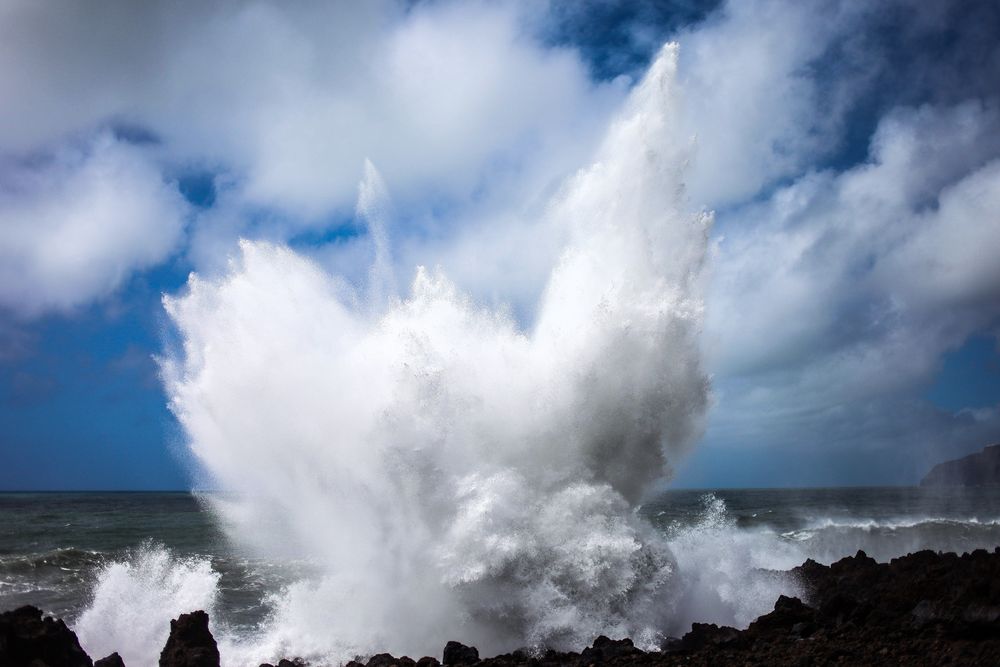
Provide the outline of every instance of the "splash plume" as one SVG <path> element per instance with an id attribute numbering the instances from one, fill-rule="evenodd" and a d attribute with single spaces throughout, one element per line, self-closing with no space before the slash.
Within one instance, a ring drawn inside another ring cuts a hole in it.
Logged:
<path id="1" fill-rule="evenodd" d="M 480 307 L 439 271 L 418 268 L 407 296 L 394 295 L 384 222 L 384 189 L 374 168 L 367 167 L 357 211 L 369 219 L 377 253 L 365 297 L 286 247 L 246 241 L 224 277 L 212 281 L 192 275 L 185 294 L 165 299 L 165 307 L 184 340 L 182 349 L 162 365 L 171 407 L 184 429 L 192 454 L 222 493 L 212 501 L 231 538 L 257 550 L 314 562 L 319 574 L 283 592 L 257 649 L 341 659 L 375 651 L 434 655 L 450 637 L 472 642 L 487 653 L 528 645 L 580 645 L 602 632 L 654 643 L 670 612 L 673 560 L 663 540 L 633 512 L 648 484 L 663 476 L 697 437 L 709 390 L 697 344 L 703 313 L 700 288 L 710 216 L 686 212 L 682 181 L 687 145 L 671 132 L 676 48 L 665 46 L 608 131 L 593 164 L 568 180 L 544 216 L 568 240 L 550 276 L 533 324 L 523 329 L 508 313 Z"/>

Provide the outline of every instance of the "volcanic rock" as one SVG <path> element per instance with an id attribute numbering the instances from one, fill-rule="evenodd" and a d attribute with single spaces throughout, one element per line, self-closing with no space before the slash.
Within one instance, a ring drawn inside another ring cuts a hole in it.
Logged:
<path id="1" fill-rule="evenodd" d="M 33 606 L 23 606 L 16 610 L 0 613 L 0 665 L 14 667 L 20 666 L 43 667 L 92 667 L 92 660 L 82 649 L 75 634 L 65 624 L 61 619 L 43 618 L 41 610 Z"/>
<path id="2" fill-rule="evenodd" d="M 474 647 L 467 646 L 455 641 L 449 641 L 444 648 L 443 654 L 442 665 L 449 665 L 472 664 L 479 662 L 479 657 L 478 650 Z"/>
<path id="3" fill-rule="evenodd" d="M 160 655 L 159 667 L 220 667 L 220 656 L 216 642 L 208 628 L 209 618 L 206 612 L 200 610 L 185 614 L 181 614 L 179 618 L 170 622 L 170 635 Z"/>
<path id="4" fill-rule="evenodd" d="M 643 652 L 635 647 L 631 639 L 627 638 L 619 640 L 612 640 L 607 637 L 602 635 L 597 638 L 593 643 L 592 647 L 585 648 L 581 654 L 581 660 L 587 663 L 604 661 L 626 656 L 634 655 Z"/>
<path id="5" fill-rule="evenodd" d="M 741 637 L 740 631 L 728 626 L 719 626 L 715 624 L 693 623 L 692 630 L 684 635 L 681 639 L 678 648 L 688 651 L 696 650 L 715 646 L 736 645 Z"/>

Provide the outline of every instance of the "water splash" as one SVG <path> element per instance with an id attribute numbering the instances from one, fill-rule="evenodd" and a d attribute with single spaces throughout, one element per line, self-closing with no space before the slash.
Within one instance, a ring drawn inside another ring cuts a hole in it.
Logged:
<path id="1" fill-rule="evenodd" d="M 159 650 L 165 644 L 169 634 L 171 619 L 192 610 L 203 609 L 213 613 L 220 575 L 214 571 L 207 559 L 174 557 L 167 549 L 153 545 L 146 545 L 122 559 L 110 562 L 99 569 L 91 603 L 74 625 L 82 647 L 89 655 L 99 658 L 117 651 L 126 664 L 138 667 L 155 665 Z"/>
<path id="2" fill-rule="evenodd" d="M 655 643 L 666 624 L 674 563 L 663 538 L 632 510 L 640 495 L 691 445 L 699 432 L 708 390 L 698 350 L 702 311 L 700 283 L 710 217 L 686 213 L 682 177 L 688 144 L 671 134 L 676 48 L 666 46 L 611 127 L 593 165 L 571 178 L 547 210 L 545 224 L 560 227 L 569 240 L 550 276 L 534 325 L 525 331 L 506 313 L 479 307 L 440 272 L 419 268 L 407 298 L 387 298 L 389 268 L 377 173 L 369 169 L 358 208 L 370 220 L 377 251 L 368 307 L 362 306 L 349 286 L 285 247 L 244 241 L 226 276 L 210 282 L 192 274 L 186 294 L 165 299 L 165 307 L 183 338 L 183 351 L 162 363 L 171 408 L 185 429 L 192 454 L 228 496 L 214 505 L 231 538 L 262 552 L 312 559 L 324 575 L 293 585 L 275 600 L 275 614 L 246 653 L 264 657 L 283 653 L 334 660 L 385 650 L 414 655 L 435 654 L 447 639 L 460 638 L 489 653 L 525 645 L 579 646 L 601 633 Z"/>

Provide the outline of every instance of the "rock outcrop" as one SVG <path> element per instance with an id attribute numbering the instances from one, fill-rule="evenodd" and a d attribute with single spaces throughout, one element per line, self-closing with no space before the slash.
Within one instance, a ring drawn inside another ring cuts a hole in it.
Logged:
<path id="1" fill-rule="evenodd" d="M 455 641 L 448 641 L 444 649 L 442 663 L 444 665 L 467 665 L 479 662 L 479 657 L 478 650 L 474 647 L 467 646 Z"/>
<path id="2" fill-rule="evenodd" d="M 166 644 L 161 653 L 159 661 L 160 667 L 220 667 L 220 656 L 216 642 L 209 629 L 209 618 L 207 613 L 201 610 L 181 615 L 170 623 L 171 630 Z"/>
<path id="3" fill-rule="evenodd" d="M 26 666 L 37 667 L 92 667 L 92 660 L 82 649 L 75 634 L 60 619 L 44 618 L 41 610 L 32 606 L 24 606 L 12 611 L 0 613 L 0 665 L 12 667 Z"/>
<path id="4" fill-rule="evenodd" d="M 986 447 L 980 452 L 961 458 L 944 462 L 934 466 L 920 482 L 920 486 L 971 486 L 1000 485 L 1000 443 Z"/>

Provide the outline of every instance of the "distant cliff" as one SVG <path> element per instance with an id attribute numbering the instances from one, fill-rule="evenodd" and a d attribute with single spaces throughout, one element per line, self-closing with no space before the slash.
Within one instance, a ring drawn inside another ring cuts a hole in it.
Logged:
<path id="1" fill-rule="evenodd" d="M 967 486 L 1000 485 L 1000 444 L 995 444 L 984 448 L 981 452 L 975 453 L 959 459 L 944 462 L 934 466 L 920 482 L 920 486 Z"/>

